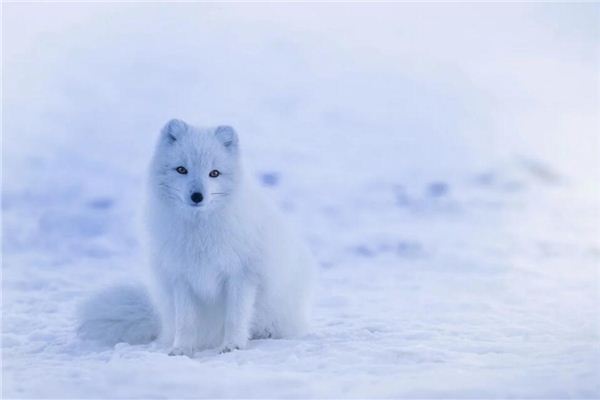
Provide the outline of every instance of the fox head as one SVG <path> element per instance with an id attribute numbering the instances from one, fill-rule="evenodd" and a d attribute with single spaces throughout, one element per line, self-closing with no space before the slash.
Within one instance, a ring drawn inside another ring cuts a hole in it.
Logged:
<path id="1" fill-rule="evenodd" d="M 226 205 L 235 194 L 239 177 L 239 157 L 237 132 L 230 126 L 221 126 L 210 128 L 200 128 L 192 126 L 180 120 L 172 119 L 164 126 L 160 134 L 151 166 L 150 183 L 152 191 L 162 200 L 168 202 L 169 206 L 187 213 L 206 213 L 221 208 Z"/>

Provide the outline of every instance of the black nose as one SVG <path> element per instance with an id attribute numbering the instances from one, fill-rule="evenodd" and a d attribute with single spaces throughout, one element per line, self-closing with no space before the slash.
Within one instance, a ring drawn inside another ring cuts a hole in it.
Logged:
<path id="1" fill-rule="evenodd" d="M 202 194 L 198 192 L 193 192 L 191 196 L 191 200 L 195 203 L 197 203 L 202 202 L 203 198 L 203 196 Z"/>

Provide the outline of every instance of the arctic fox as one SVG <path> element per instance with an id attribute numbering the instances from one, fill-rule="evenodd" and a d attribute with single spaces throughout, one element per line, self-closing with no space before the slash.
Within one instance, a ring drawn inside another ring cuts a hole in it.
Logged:
<path id="1" fill-rule="evenodd" d="M 150 167 L 148 204 L 147 208 L 148 246 L 155 286 L 151 296 L 142 288 L 127 286 L 113 288 L 94 297 L 81 307 L 79 332 L 81 336 L 112 344 L 117 342 L 142 343 L 158 338 L 171 347 L 170 355 L 191 355 L 197 350 L 216 347 L 222 352 L 245 348 L 250 338 L 277 338 L 300 334 L 306 330 L 315 266 L 311 254 L 289 229 L 275 209 L 244 174 L 240 162 L 238 135 L 232 127 L 198 128 L 179 120 L 171 120 L 162 129 Z"/>

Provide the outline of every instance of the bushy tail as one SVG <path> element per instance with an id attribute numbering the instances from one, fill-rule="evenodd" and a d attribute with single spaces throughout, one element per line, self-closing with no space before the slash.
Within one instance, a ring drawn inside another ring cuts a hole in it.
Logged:
<path id="1" fill-rule="evenodd" d="M 85 302 L 79 309 L 79 320 L 78 335 L 83 338 L 93 340 L 103 344 L 112 345 L 121 342 L 126 342 L 130 344 L 139 344 L 151 342 L 158 337 L 160 330 L 160 321 L 146 289 L 140 285 L 122 285 L 107 289 L 97 294 Z"/>

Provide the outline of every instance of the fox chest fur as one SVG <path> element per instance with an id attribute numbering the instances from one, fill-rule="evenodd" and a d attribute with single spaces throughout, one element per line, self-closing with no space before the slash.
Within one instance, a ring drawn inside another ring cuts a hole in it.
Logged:
<path id="1" fill-rule="evenodd" d="M 171 229 L 155 232 L 155 249 L 160 249 L 156 255 L 159 272 L 166 279 L 172 282 L 177 281 L 187 284 L 199 298 L 206 300 L 214 300 L 219 297 L 223 290 L 224 282 L 232 277 L 256 275 L 259 249 L 257 243 L 259 232 L 255 232 L 251 235 L 233 224 L 227 216 L 219 221 L 171 221 Z"/>

